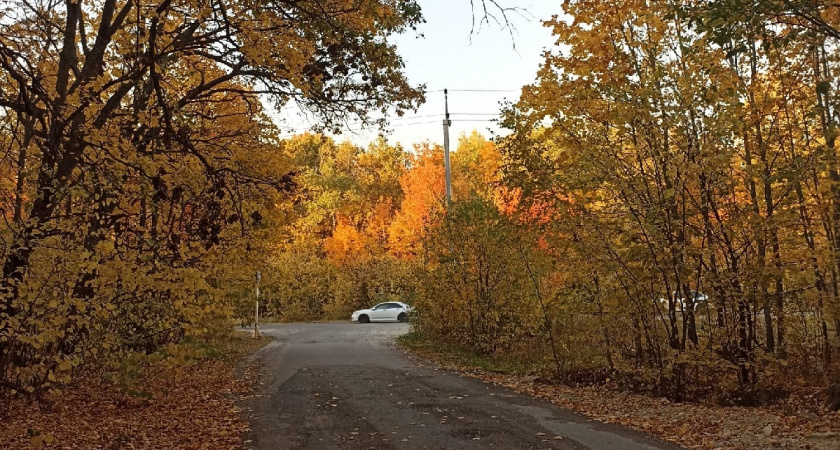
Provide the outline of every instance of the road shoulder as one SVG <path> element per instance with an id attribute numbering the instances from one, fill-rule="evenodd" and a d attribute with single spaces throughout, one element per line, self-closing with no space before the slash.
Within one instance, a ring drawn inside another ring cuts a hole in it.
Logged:
<path id="1" fill-rule="evenodd" d="M 471 365 L 463 359 L 430 350 L 427 346 L 407 344 L 401 340 L 398 345 L 418 365 L 449 370 L 549 402 L 559 407 L 577 412 L 600 422 L 624 426 L 688 448 L 742 448 L 746 449 L 793 448 L 805 448 L 817 450 L 835 450 L 840 447 L 840 412 L 830 412 L 816 404 L 804 409 L 782 404 L 765 407 L 728 407 L 687 403 L 673 403 L 665 399 L 623 392 L 618 392 L 598 386 L 572 387 L 548 383 L 535 377 L 500 373 Z"/>
<path id="2" fill-rule="evenodd" d="M 198 353 L 186 363 L 165 359 L 158 361 L 138 364 L 136 377 L 120 388 L 115 382 L 103 381 L 101 375 L 92 374 L 65 388 L 63 393 L 48 394 L 40 403 L 23 398 L 8 399 L 0 425 L 0 448 L 142 448 L 175 449 L 191 448 L 222 449 L 238 448 L 242 445 L 241 435 L 249 426 L 240 416 L 240 411 L 234 404 L 235 398 L 249 394 L 254 374 L 252 369 L 244 368 L 237 377 L 237 366 L 240 360 L 267 343 L 269 339 L 255 341 L 240 333 L 218 342 L 207 353 Z"/>

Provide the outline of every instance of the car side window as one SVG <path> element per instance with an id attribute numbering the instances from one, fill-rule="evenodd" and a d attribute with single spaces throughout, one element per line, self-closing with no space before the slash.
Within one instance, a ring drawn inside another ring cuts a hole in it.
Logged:
<path id="1" fill-rule="evenodd" d="M 381 310 L 386 309 L 388 308 L 388 304 L 386 302 L 385 304 L 381 304 L 374 307 L 373 309 L 376 310 Z"/>
<path id="2" fill-rule="evenodd" d="M 389 303 L 388 306 L 389 309 L 399 309 L 402 307 L 397 303 Z"/>

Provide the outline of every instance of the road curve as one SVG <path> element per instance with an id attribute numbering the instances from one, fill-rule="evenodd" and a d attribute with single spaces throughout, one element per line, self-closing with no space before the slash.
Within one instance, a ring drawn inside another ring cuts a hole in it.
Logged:
<path id="1" fill-rule="evenodd" d="M 581 415 L 506 389 L 446 371 L 417 366 L 393 345 L 393 339 L 409 330 L 407 324 L 298 323 L 260 326 L 262 332 L 276 339 L 253 357 L 261 366 L 263 384 L 244 405 L 252 428 L 245 438 L 248 448 L 277 450 L 320 449 L 604 449 L 639 450 L 679 448 L 639 432 L 590 420 Z"/>

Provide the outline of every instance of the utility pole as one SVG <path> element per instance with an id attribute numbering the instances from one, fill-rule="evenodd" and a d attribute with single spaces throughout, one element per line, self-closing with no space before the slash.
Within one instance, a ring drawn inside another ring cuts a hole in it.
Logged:
<path id="1" fill-rule="evenodd" d="M 256 295 L 255 310 L 255 315 L 254 330 L 253 339 L 260 339 L 260 334 L 258 326 L 259 320 L 259 302 L 260 290 L 261 272 L 257 271 L 255 276 L 256 280 L 255 297 Z"/>
<path id="2" fill-rule="evenodd" d="M 443 120 L 444 142 L 444 153 L 445 175 L 445 187 L 447 212 L 449 212 L 451 205 L 451 169 L 450 162 L 449 139 L 449 127 L 451 126 L 451 122 L 448 107 L 448 90 L 444 88 L 445 100 L 445 119 Z"/>

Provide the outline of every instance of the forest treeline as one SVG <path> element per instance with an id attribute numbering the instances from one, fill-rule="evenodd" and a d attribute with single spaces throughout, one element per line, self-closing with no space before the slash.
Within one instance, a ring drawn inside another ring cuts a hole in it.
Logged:
<path id="1" fill-rule="evenodd" d="M 202 343 L 217 333 L 229 332 L 237 297 L 252 294 L 254 271 L 262 266 L 273 236 L 286 225 L 280 207 L 295 191 L 295 169 L 281 150 L 280 132 L 267 110 L 295 104 L 330 130 L 352 119 L 373 126 L 384 109 L 398 114 L 415 109 L 424 96 L 421 87 L 409 84 L 391 37 L 409 31 L 423 20 L 414 1 L 346 0 L 245 1 L 125 0 L 11 0 L 0 3 L 0 266 L 0 394 L 39 394 L 58 389 L 84 374 L 103 373 L 118 381 L 130 376 L 145 355 L 195 355 L 184 342 Z"/>
<path id="2" fill-rule="evenodd" d="M 825 389 L 838 377 L 840 310 L 840 168 L 836 151 L 839 9 L 823 1 L 565 1 L 562 14 L 546 22 L 557 39 L 531 85 L 503 109 L 501 124 L 511 132 L 490 142 L 477 133 L 461 136 L 452 153 L 453 204 L 445 206 L 443 149 L 428 142 L 406 148 L 381 139 L 362 147 L 313 132 L 285 139 L 264 110 L 266 101 L 279 108 L 292 100 L 321 119 L 326 132 L 353 117 L 371 123 L 384 112 L 400 115 L 423 100 L 423 88 L 409 85 L 390 37 L 422 21 L 415 2 L 367 1 L 165 2 L 104 0 L 95 14 L 80 2 L 8 2 L 0 22 L 0 140 L 4 143 L 0 169 L 0 388 L 4 394 L 53 390 L 88 370 L 116 371 L 134 356 L 176 350 L 171 346 L 229 330 L 230 319 L 250 320 L 255 270 L 263 272 L 263 313 L 280 321 L 346 319 L 353 310 L 391 299 L 414 304 L 413 328 L 425 338 L 485 355 L 517 361 L 557 380 L 613 383 L 620 388 L 683 400 L 711 399 L 730 404 L 756 404 L 805 386 Z"/>
<path id="3" fill-rule="evenodd" d="M 505 123 L 515 132 L 501 143 L 506 183 L 522 191 L 523 207 L 544 211 L 535 217 L 552 261 L 535 277 L 533 297 L 546 305 L 546 331 L 555 326 L 553 345 L 561 372 L 583 354 L 595 368 L 606 367 L 630 388 L 648 390 L 675 399 L 713 397 L 746 404 L 768 400 L 807 379 L 822 385 L 835 379 L 840 312 L 838 277 L 840 254 L 840 178 L 836 148 L 838 7 L 823 2 L 723 1 L 702 2 L 566 2 L 563 9 L 569 16 L 549 20 L 558 48 L 547 54 L 536 83 L 524 88 L 520 101 L 507 109 Z M 574 340 L 584 328 L 586 339 Z"/>
<path id="4" fill-rule="evenodd" d="M 376 143 L 368 149 L 351 149 L 326 141 L 317 160 L 299 149 L 297 158 L 307 159 L 289 247 L 277 260 L 276 315 L 342 318 L 352 309 L 396 297 L 416 305 L 415 329 L 430 339 L 489 355 L 535 363 L 557 379 L 609 381 L 620 388 L 653 393 L 676 400 L 709 398 L 731 404 L 757 404 L 805 386 L 827 387 L 836 379 L 840 323 L 840 175 L 835 143 L 838 118 L 835 99 L 839 10 L 818 1 L 792 7 L 785 2 L 689 2 L 565 1 L 565 14 L 547 21 L 557 40 L 557 49 L 548 52 L 534 84 L 524 87 L 520 100 L 505 107 L 502 124 L 513 133 L 490 144 L 475 136 L 463 138 L 453 156 L 454 204 L 445 212 L 440 149 L 423 145 L 408 153 Z M 391 154 L 393 169 L 371 176 L 372 160 L 384 161 Z"/>

